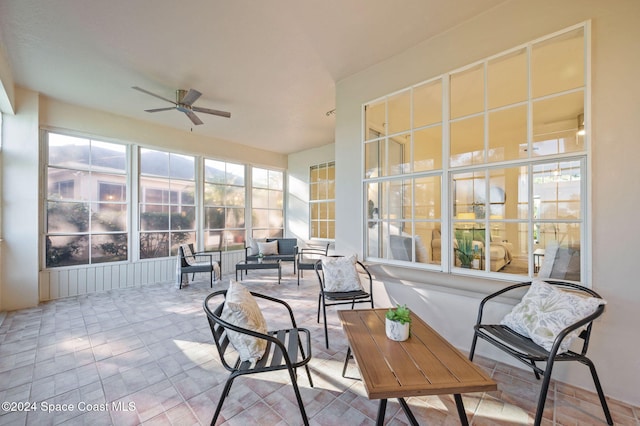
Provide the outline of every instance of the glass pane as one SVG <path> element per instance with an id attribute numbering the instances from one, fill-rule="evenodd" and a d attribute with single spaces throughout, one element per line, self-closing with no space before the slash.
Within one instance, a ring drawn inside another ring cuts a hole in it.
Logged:
<path id="1" fill-rule="evenodd" d="M 410 111 L 411 105 L 411 91 L 405 91 L 388 98 L 388 104 L 389 134 L 393 134 L 409 130 L 411 125 L 410 123 L 411 115 Z"/>
<path id="2" fill-rule="evenodd" d="M 281 191 L 275 191 L 271 190 L 273 191 L 268 191 L 269 203 L 268 207 L 271 209 L 282 209 L 283 207 L 283 192 Z"/>
<path id="3" fill-rule="evenodd" d="M 175 180 L 171 180 L 170 185 L 172 195 L 171 202 L 173 204 L 195 204 L 195 182 L 191 181 Z M 175 194 L 180 198 L 173 199 L 173 194 Z"/>
<path id="4" fill-rule="evenodd" d="M 450 164 L 452 167 L 483 163 L 484 161 L 484 116 L 474 117 L 450 123 L 451 131 Z"/>
<path id="5" fill-rule="evenodd" d="M 139 182 L 141 202 L 146 203 L 168 204 L 170 201 L 170 195 L 169 180 L 161 178 L 141 177 Z"/>
<path id="6" fill-rule="evenodd" d="M 451 75 L 450 80 L 450 118 L 453 119 L 484 111 L 484 69 L 483 65 L 478 65 L 474 67 Z"/>
<path id="7" fill-rule="evenodd" d="M 226 250 L 242 250 L 245 245 L 245 230 L 235 230 L 231 231 L 227 230 L 225 231 L 226 241 Z"/>
<path id="8" fill-rule="evenodd" d="M 89 229 L 90 211 L 88 203 L 54 202 L 47 202 L 47 233 L 72 233 L 87 232 Z"/>
<path id="9" fill-rule="evenodd" d="M 414 132 L 413 137 L 413 172 L 442 169 L 442 126 L 435 126 Z"/>
<path id="10" fill-rule="evenodd" d="M 93 171 L 115 172 L 126 173 L 127 168 L 126 151 L 126 146 L 122 145 L 97 141 L 91 141 L 91 166 Z"/>
<path id="11" fill-rule="evenodd" d="M 515 219 L 526 219 L 528 216 L 519 216 L 519 206 L 521 203 L 528 204 L 527 167 L 514 167 L 512 168 L 490 170 L 489 195 L 489 214 L 488 216 L 490 220 Z"/>
<path id="12" fill-rule="evenodd" d="M 252 186 L 255 188 L 269 188 L 269 177 L 268 170 L 254 167 L 252 170 Z"/>
<path id="13" fill-rule="evenodd" d="M 409 171 L 409 161 L 411 141 L 409 134 L 398 136 L 388 139 L 388 149 L 386 159 L 386 170 L 388 171 L 387 175 L 398 175 Z"/>
<path id="14" fill-rule="evenodd" d="M 269 218 L 269 226 L 272 228 L 279 228 L 283 227 L 283 212 L 280 210 L 269 210 L 268 216 Z"/>
<path id="15" fill-rule="evenodd" d="M 49 167 L 47 171 L 48 173 L 48 198 L 60 200 L 88 200 L 90 195 L 87 191 L 90 189 L 89 180 L 89 173 L 81 171 L 68 169 L 62 169 Z"/>
<path id="16" fill-rule="evenodd" d="M 204 242 L 205 246 L 205 251 L 209 251 L 220 250 L 224 248 L 223 240 L 223 236 L 224 230 L 213 230 L 205 232 Z"/>
<path id="17" fill-rule="evenodd" d="M 523 49 L 516 52 L 488 61 L 487 76 L 488 108 L 491 109 L 525 101 L 528 95 L 527 79 L 528 75 L 526 50 Z"/>
<path id="18" fill-rule="evenodd" d="M 46 236 L 46 267 L 56 267 L 80 265 L 89 263 L 89 237 L 86 235 L 63 235 L 59 236 Z"/>
<path id="19" fill-rule="evenodd" d="M 381 152 L 384 148 L 384 141 L 377 141 L 365 144 L 365 178 L 371 178 L 378 177 L 382 175 L 381 170 Z"/>
<path id="20" fill-rule="evenodd" d="M 244 219 L 245 212 L 245 208 L 227 208 L 226 217 L 226 228 L 244 228 L 245 224 L 245 217 Z"/>
<path id="21" fill-rule="evenodd" d="M 48 133 L 48 164 L 76 169 L 81 169 L 88 170 L 90 165 L 90 141 L 87 139 L 69 136 L 53 133 Z"/>
<path id="22" fill-rule="evenodd" d="M 584 86 L 584 29 L 580 28 L 537 44 L 533 46 L 531 56 L 532 64 L 531 68 L 532 90 L 533 97 L 539 97 L 564 91 Z"/>
<path id="23" fill-rule="evenodd" d="M 91 263 L 99 263 L 121 261 L 127 260 L 128 252 L 128 242 L 126 234 L 94 234 L 91 238 L 92 243 L 91 252 Z"/>
<path id="24" fill-rule="evenodd" d="M 255 189 L 255 187 L 252 191 L 252 206 L 255 208 L 269 208 L 269 191 L 265 189 Z"/>
<path id="25" fill-rule="evenodd" d="M 226 163 L 226 183 L 233 185 L 244 186 L 245 182 L 245 166 L 231 163 Z"/>
<path id="26" fill-rule="evenodd" d="M 365 107 L 365 127 L 364 132 L 365 136 L 365 140 L 375 139 L 375 138 L 386 135 L 386 101 L 381 101 L 376 103 L 367 105 Z"/>
<path id="27" fill-rule="evenodd" d="M 489 142 L 488 161 L 500 161 L 511 160 L 523 157 L 528 157 L 526 151 L 522 148 L 527 146 L 527 106 L 521 106 L 500 110 L 489 113 Z"/>
<path id="28" fill-rule="evenodd" d="M 526 223 L 516 223 L 510 222 L 490 221 L 489 252 L 487 253 L 482 247 L 482 269 L 497 272 L 527 276 L 528 274 L 528 244 L 529 240 Z"/>
<path id="29" fill-rule="evenodd" d="M 577 135 L 578 130 L 579 118 L 584 112 L 584 93 L 580 91 L 539 101 L 533 103 L 533 155 L 539 156 L 580 151 L 584 149 L 584 138 Z"/>
<path id="30" fill-rule="evenodd" d="M 536 217 L 542 219 L 567 219 L 580 218 L 581 188 L 581 171 L 580 162 L 571 162 L 553 163 L 534 166 L 533 188 L 534 200 L 537 208 Z"/>
<path id="31" fill-rule="evenodd" d="M 170 246 L 171 248 L 170 255 L 173 256 L 177 255 L 178 251 L 179 244 L 195 244 L 196 243 L 195 232 L 170 232 Z"/>
<path id="32" fill-rule="evenodd" d="M 193 156 L 179 155 L 180 154 L 170 153 L 170 169 L 171 177 L 174 178 L 188 180 L 195 180 L 195 160 Z"/>
<path id="33" fill-rule="evenodd" d="M 179 206 L 171 215 L 171 230 L 191 230 L 196 228 L 195 220 L 195 207 L 191 206 Z"/>
<path id="34" fill-rule="evenodd" d="M 224 224 L 224 208 L 220 207 L 205 207 L 205 229 L 224 229 L 225 225 Z"/>
<path id="35" fill-rule="evenodd" d="M 283 190 L 283 178 L 284 174 L 282 172 L 276 171 L 271 170 L 270 172 L 269 170 L 269 189 L 276 190 Z"/>
<path id="36" fill-rule="evenodd" d="M 225 168 L 225 163 L 221 161 L 217 161 L 208 159 L 205 159 L 204 166 L 205 182 L 218 183 L 225 183 L 226 179 Z"/>
<path id="37" fill-rule="evenodd" d="M 140 222 L 140 229 L 144 231 L 153 230 L 169 230 L 169 213 L 165 206 L 149 205 L 141 205 Z"/>
<path id="38" fill-rule="evenodd" d="M 102 201 L 115 201 L 126 202 L 126 175 L 118 175 L 102 173 L 91 173 L 91 200 Z"/>
<path id="39" fill-rule="evenodd" d="M 143 175 L 147 175 L 169 177 L 169 153 L 158 151 L 142 148 L 140 148 L 140 173 Z"/>
<path id="40" fill-rule="evenodd" d="M 205 205 L 223 206 L 223 198 L 224 200 L 226 185 L 221 185 L 205 183 L 204 186 L 204 195 Z"/>
<path id="41" fill-rule="evenodd" d="M 439 176 L 419 178 L 415 180 L 414 204 L 414 217 L 417 219 L 440 219 L 441 215 L 441 177 Z"/>
<path id="42" fill-rule="evenodd" d="M 414 88 L 413 93 L 413 108 L 414 120 L 413 127 L 417 128 L 432 124 L 438 123 L 442 121 L 442 84 L 440 79 Z"/>
<path id="43" fill-rule="evenodd" d="M 269 210 L 263 209 L 252 209 L 252 223 L 254 228 L 264 228 L 268 227 L 268 218 Z"/>
<path id="44" fill-rule="evenodd" d="M 245 205 L 245 187 L 228 186 L 225 197 L 225 202 L 226 206 L 238 206 L 240 207 Z"/>
<path id="45" fill-rule="evenodd" d="M 532 257 L 533 268 L 536 275 L 542 275 L 547 278 L 575 281 L 581 281 L 580 249 L 581 251 L 580 233 L 580 223 L 535 223 L 534 228 L 538 233 L 538 238 L 536 242 L 535 250 Z"/>
<path id="46" fill-rule="evenodd" d="M 455 222 L 465 226 L 458 227 L 464 228 L 472 226 L 475 220 L 485 218 L 486 206 L 485 208 L 486 198 L 486 185 L 484 172 L 466 173 L 455 174 L 453 178 L 454 202 L 454 208 Z"/>
<path id="47" fill-rule="evenodd" d="M 325 180 L 317 185 L 318 192 L 317 199 L 322 200 L 328 199 L 327 198 L 327 184 Z"/>
<path id="48" fill-rule="evenodd" d="M 163 257 L 169 256 L 169 232 L 165 232 L 161 233 L 140 233 L 140 259 Z"/>
<path id="49" fill-rule="evenodd" d="M 122 204 L 92 203 L 91 232 L 112 232 L 127 231 L 127 204 Z"/>

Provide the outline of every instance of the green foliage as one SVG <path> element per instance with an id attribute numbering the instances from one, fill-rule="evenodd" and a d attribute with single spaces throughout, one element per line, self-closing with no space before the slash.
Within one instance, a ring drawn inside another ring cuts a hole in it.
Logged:
<path id="1" fill-rule="evenodd" d="M 400 322 L 402 324 L 411 323 L 410 311 L 406 305 L 399 305 L 395 308 L 390 308 L 386 313 L 386 318 L 392 321 Z"/>
<path id="2" fill-rule="evenodd" d="M 464 267 L 468 267 L 472 264 L 473 258 L 473 253 L 471 252 L 466 252 L 460 249 L 456 248 L 455 247 L 455 251 L 459 260 Z"/>

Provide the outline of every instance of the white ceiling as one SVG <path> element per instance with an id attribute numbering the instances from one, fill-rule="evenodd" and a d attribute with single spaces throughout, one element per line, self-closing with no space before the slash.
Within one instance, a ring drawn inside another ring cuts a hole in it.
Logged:
<path id="1" fill-rule="evenodd" d="M 335 117 L 325 113 L 335 108 L 335 83 L 465 21 L 506 0 L 323 0 L 191 0 L 187 2 L 172 0 L 118 0 L 98 1 L 76 0 L 0 0 L 0 43 L 6 52 L 16 84 L 66 102 L 152 122 L 267 150 L 287 154 L 334 142 Z M 204 93 L 195 106 L 230 111 L 230 119 L 198 113 L 204 124 L 194 127 L 185 115 L 177 111 L 146 113 L 144 109 L 172 106 L 161 100 L 133 90 L 130 86 L 138 86 L 169 99 L 175 99 L 175 89 L 194 88 Z"/>

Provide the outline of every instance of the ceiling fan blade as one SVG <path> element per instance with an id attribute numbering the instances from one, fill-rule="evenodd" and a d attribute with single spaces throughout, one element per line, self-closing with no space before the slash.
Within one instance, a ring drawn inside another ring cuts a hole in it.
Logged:
<path id="1" fill-rule="evenodd" d="M 139 87 L 135 86 L 132 87 L 132 88 L 141 92 L 160 99 L 171 103 L 175 105 L 176 103 L 173 101 L 153 93 Z"/>
<path id="2" fill-rule="evenodd" d="M 184 111 L 184 112 L 190 119 L 193 123 L 195 125 L 200 125 L 204 123 L 191 111 Z"/>
<path id="3" fill-rule="evenodd" d="M 183 98 L 181 102 L 183 104 L 190 106 L 201 96 L 200 92 L 194 89 L 189 89 L 189 90 Z"/>
<path id="4" fill-rule="evenodd" d="M 210 114 L 219 116 L 229 118 L 231 117 L 231 113 L 229 112 L 211 109 L 207 108 L 197 107 L 193 106 L 192 109 L 193 111 Z"/>
<path id="5" fill-rule="evenodd" d="M 168 107 L 164 108 L 148 109 L 145 110 L 145 111 L 150 113 L 164 111 L 173 110 L 177 108 L 175 107 Z"/>

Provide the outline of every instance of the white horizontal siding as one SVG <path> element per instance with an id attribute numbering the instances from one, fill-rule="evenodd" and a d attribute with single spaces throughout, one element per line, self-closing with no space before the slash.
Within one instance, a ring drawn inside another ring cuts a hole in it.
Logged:
<path id="1" fill-rule="evenodd" d="M 169 258 L 153 259 L 129 263 L 89 265 L 85 267 L 61 268 L 41 271 L 39 279 L 40 295 L 40 301 L 52 300 L 67 297 L 106 291 L 113 289 L 139 286 L 171 281 L 176 281 L 176 258 Z M 228 274 L 234 272 L 236 263 L 245 258 L 245 251 L 235 251 L 222 253 L 222 274 Z"/>

